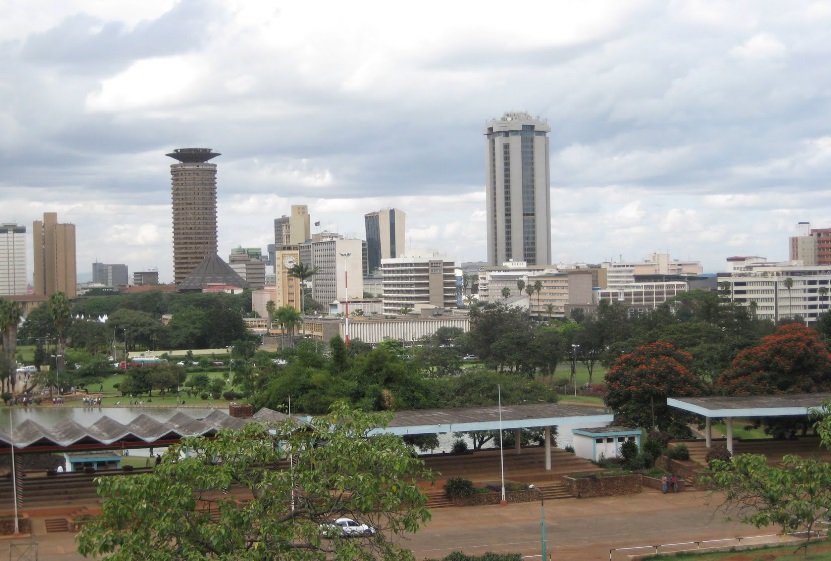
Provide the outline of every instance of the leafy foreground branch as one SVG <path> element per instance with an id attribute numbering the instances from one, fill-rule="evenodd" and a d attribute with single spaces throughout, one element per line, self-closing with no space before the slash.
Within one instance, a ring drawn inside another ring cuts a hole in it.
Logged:
<path id="1" fill-rule="evenodd" d="M 831 505 L 831 464 L 821 460 L 788 455 L 783 458 L 779 465 L 771 466 L 764 455 L 742 454 L 734 457 L 730 461 L 714 460 L 705 479 L 726 494 L 724 506 L 737 510 L 743 521 L 758 527 L 777 525 L 785 532 L 806 532 L 809 542 L 819 522 L 828 516 Z M 827 403 L 819 413 L 820 418 L 815 426 L 824 447 L 831 447 L 831 412 Z"/>
<path id="2" fill-rule="evenodd" d="M 424 465 L 396 435 L 369 435 L 370 430 L 386 423 L 387 417 L 355 411 L 338 403 L 328 416 L 316 418 L 307 426 L 288 421 L 272 427 L 252 423 L 238 431 L 222 431 L 213 439 L 198 437 L 184 439 L 180 445 L 171 447 L 153 473 L 126 477 L 104 477 L 97 480 L 103 515 L 84 527 L 78 537 L 78 550 L 85 556 L 100 556 L 111 561 L 198 560 L 404 560 L 413 559 L 412 553 L 389 541 L 391 536 L 417 530 L 429 517 L 425 498 L 415 482 L 431 477 Z M 331 539 L 322 535 L 321 525 L 343 515 L 363 521 L 378 529 L 373 536 Z"/>

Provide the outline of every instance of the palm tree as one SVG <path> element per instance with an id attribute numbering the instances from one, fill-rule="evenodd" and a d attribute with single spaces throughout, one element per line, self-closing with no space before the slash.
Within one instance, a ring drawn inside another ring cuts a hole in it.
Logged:
<path id="1" fill-rule="evenodd" d="M 273 321 L 276 308 L 275 301 L 269 300 L 266 304 L 266 309 L 268 316 L 268 332 L 270 332 L 272 328 Z"/>
<path id="2" fill-rule="evenodd" d="M 529 297 L 529 308 L 528 306 L 529 314 L 529 318 L 531 315 L 532 307 L 531 303 L 533 294 L 534 293 L 534 289 L 532 285 L 529 285 L 525 287 L 525 291 L 526 293 Z"/>
<path id="3" fill-rule="evenodd" d="M 538 305 L 538 309 L 540 306 L 540 295 L 542 288 L 542 283 L 540 280 L 536 280 L 533 286 L 534 290 L 537 294 Z"/>
<path id="4" fill-rule="evenodd" d="M 501 296 L 502 294 L 503 299 L 508 300 L 506 299 L 510 297 L 511 292 L 510 288 L 506 287 L 503 287 L 501 291 Z"/>
<path id="5" fill-rule="evenodd" d="M 823 301 L 827 300 L 827 298 L 829 291 L 828 287 L 824 286 L 820 286 L 822 287 L 819 287 L 818 292 L 820 299 L 819 306 L 819 310 L 818 312 L 822 310 L 823 308 Z"/>
<path id="6" fill-rule="evenodd" d="M 517 281 L 517 285 L 518 291 L 520 294 L 522 293 L 526 286 L 526 284 L 524 280 L 521 279 Z"/>
<path id="7" fill-rule="evenodd" d="M 56 363 L 56 381 L 59 385 L 59 378 L 64 362 L 65 334 L 70 318 L 70 308 L 69 301 L 65 294 L 61 292 L 56 292 L 49 297 L 48 304 L 49 313 L 53 323 L 57 336 Z M 58 390 L 60 393 L 60 386 Z"/>
<path id="8" fill-rule="evenodd" d="M 791 290 L 793 286 L 793 279 L 789 277 L 786 277 L 783 282 L 784 285 L 788 291 L 788 315 L 792 317 L 793 316 L 792 312 L 791 295 Z"/>
<path id="9" fill-rule="evenodd" d="M 0 300 L 0 332 L 2 332 L 2 341 L 6 362 L 8 369 L 7 377 L 2 378 L 4 387 L 7 379 L 11 386 L 9 389 L 13 394 L 16 384 L 16 377 L 17 367 L 16 358 L 17 330 L 21 319 L 22 313 L 19 303 L 11 301 Z"/>
<path id="10" fill-rule="evenodd" d="M 554 311 L 555 307 L 552 303 L 548 303 L 545 308 L 546 310 L 549 321 L 550 321 L 553 316 Z"/>
<path id="11" fill-rule="evenodd" d="M 300 313 L 296 309 L 291 306 L 282 306 L 275 310 L 275 316 L 282 330 L 283 340 L 283 347 L 285 347 L 285 335 L 288 334 L 293 338 L 296 327 L 300 324 L 302 317 Z"/>
<path id="12" fill-rule="evenodd" d="M 288 275 L 297 279 L 300 283 L 300 293 L 301 297 L 300 308 L 301 317 L 304 309 L 304 289 L 305 281 L 317 274 L 318 269 L 301 262 L 288 269 Z"/>

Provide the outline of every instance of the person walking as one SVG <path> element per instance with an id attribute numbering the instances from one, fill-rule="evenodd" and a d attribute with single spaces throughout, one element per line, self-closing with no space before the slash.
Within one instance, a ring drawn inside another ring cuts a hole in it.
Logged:
<path id="1" fill-rule="evenodd" d="M 669 483 L 668 478 L 666 474 L 664 474 L 661 478 L 661 489 L 663 494 L 666 494 L 668 490 L 668 485 Z"/>

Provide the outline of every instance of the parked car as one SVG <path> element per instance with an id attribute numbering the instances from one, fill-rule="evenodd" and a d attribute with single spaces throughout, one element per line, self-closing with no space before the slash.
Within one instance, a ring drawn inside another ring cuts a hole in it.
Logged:
<path id="1" fill-rule="evenodd" d="M 464 361 L 474 361 L 478 360 L 478 357 L 476 355 L 468 354 L 469 355 L 465 355 L 463 358 Z"/>
<path id="2" fill-rule="evenodd" d="M 373 536 L 376 532 L 376 529 L 366 524 L 360 523 L 350 518 L 343 517 L 321 525 L 321 531 L 324 536 L 329 538 L 346 537 Z"/>

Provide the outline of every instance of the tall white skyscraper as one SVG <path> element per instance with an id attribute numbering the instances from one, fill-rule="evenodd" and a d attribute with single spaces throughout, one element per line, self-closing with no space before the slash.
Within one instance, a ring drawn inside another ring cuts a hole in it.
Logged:
<path id="1" fill-rule="evenodd" d="M 0 295 L 13 295 L 26 294 L 27 290 L 25 226 L 10 223 L 0 224 Z"/>
<path id="2" fill-rule="evenodd" d="M 488 262 L 492 265 L 498 265 L 509 260 L 524 261 L 529 265 L 547 265 L 551 263 L 551 231 L 549 153 L 548 124 L 525 113 L 512 113 L 488 123 L 486 130 L 486 181 Z"/>
<path id="3" fill-rule="evenodd" d="M 405 229 L 406 215 L 403 211 L 393 208 L 386 208 L 365 215 L 368 270 L 372 272 L 380 268 L 382 259 L 401 257 L 405 252 Z"/>

